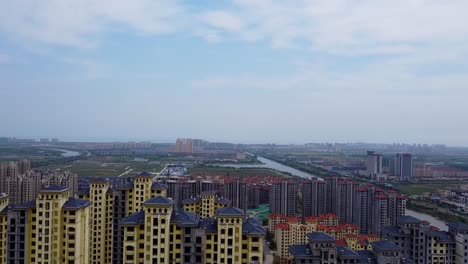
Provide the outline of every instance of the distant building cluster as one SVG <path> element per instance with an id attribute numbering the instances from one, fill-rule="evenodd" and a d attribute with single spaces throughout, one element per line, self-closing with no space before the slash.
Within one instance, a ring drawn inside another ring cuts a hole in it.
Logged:
<path id="1" fill-rule="evenodd" d="M 173 200 L 167 198 L 168 186 L 155 181 L 154 176 L 148 173 L 141 173 L 133 178 L 133 182 L 115 187 L 105 180 L 93 180 L 87 188 L 79 191 L 76 198 L 71 197 L 70 188 L 52 185 L 39 191 L 37 199 L 21 204 L 7 206 L 9 197 L 3 194 L 0 198 L 0 263 L 80 263 L 84 264 L 119 263 L 221 263 L 261 264 L 264 260 L 264 248 L 266 231 L 257 219 L 246 217 L 243 210 L 230 205 L 230 201 L 219 197 L 213 192 L 202 192 L 200 201 L 185 205 L 186 210 L 176 206 Z"/>
<path id="2" fill-rule="evenodd" d="M 385 191 L 371 184 L 361 184 L 345 178 L 335 177 L 328 177 L 323 180 L 314 179 L 303 182 L 301 186 L 291 181 L 282 181 L 272 184 L 270 192 L 270 206 L 269 229 L 275 236 L 275 240 L 279 250 L 280 256 L 285 263 L 292 257 L 288 250 L 289 246 L 299 243 L 306 243 L 308 232 L 324 232 L 341 241 L 340 243 L 350 245 L 354 248 L 367 248 L 369 241 L 374 241 L 376 234 L 380 233 L 382 227 L 396 224 L 398 217 L 405 215 L 406 205 L 406 198 L 393 190 Z M 302 218 L 297 217 L 298 213 L 297 206 L 299 188 L 301 189 L 302 203 Z"/>
<path id="3" fill-rule="evenodd" d="M 77 192 L 78 186 L 78 175 L 67 172 L 61 172 L 46 170 L 31 170 L 31 164 L 29 160 L 20 160 L 22 161 L 4 163 L 0 164 L 0 192 L 8 194 L 10 203 L 16 204 L 28 202 L 36 198 L 38 191 L 47 186 L 52 185 L 60 185 L 69 187 L 73 196 Z"/>
<path id="4" fill-rule="evenodd" d="M 203 149 L 204 144 L 205 146 L 205 141 L 204 141 L 200 139 L 182 138 L 178 138 L 176 141 L 175 150 L 175 152 L 180 153 L 194 153 L 201 152 Z"/>
<path id="5" fill-rule="evenodd" d="M 354 182 L 348 178 L 332 177 L 328 177 L 323 180 L 315 179 L 304 181 L 301 186 L 295 182 L 289 181 L 282 181 L 272 184 L 270 192 L 270 213 L 279 213 L 288 216 L 295 216 L 298 214 L 297 207 L 299 188 L 301 188 L 302 198 L 302 218 L 317 216 L 330 213 L 337 216 L 339 223 L 352 223 L 358 227 L 361 234 L 374 233 L 379 233 L 381 227 L 390 224 L 395 224 L 398 217 L 405 214 L 406 204 L 406 198 L 393 190 L 389 191 L 385 191 L 371 184 L 365 184 Z"/>
<path id="6" fill-rule="evenodd" d="M 185 202 L 192 201 L 195 199 L 201 199 L 202 192 L 216 191 L 222 197 L 231 201 L 232 205 L 245 211 L 249 208 L 255 208 L 262 204 L 268 204 L 269 200 L 269 191 L 271 187 L 270 181 L 277 180 L 277 177 L 266 177 L 260 181 L 256 176 L 243 178 L 242 180 L 228 177 L 205 177 L 199 176 L 195 178 L 185 176 L 181 177 L 162 175 L 156 176 L 157 181 L 166 185 L 168 189 L 168 197 L 171 197 L 177 206 L 183 206 Z"/>
<path id="7" fill-rule="evenodd" d="M 121 150 L 142 149 L 146 149 L 151 148 L 152 144 L 148 141 L 143 141 L 145 142 L 120 142 L 98 143 L 81 143 L 79 146 L 84 149 L 95 150 Z"/>
<path id="8" fill-rule="evenodd" d="M 412 154 L 406 153 L 398 153 L 393 157 L 389 159 L 389 163 L 388 167 L 386 171 L 384 171 L 383 164 L 383 156 L 372 151 L 367 151 L 366 166 L 366 175 L 369 179 L 377 181 L 383 181 L 391 179 L 406 181 L 413 179 L 413 159 Z"/>

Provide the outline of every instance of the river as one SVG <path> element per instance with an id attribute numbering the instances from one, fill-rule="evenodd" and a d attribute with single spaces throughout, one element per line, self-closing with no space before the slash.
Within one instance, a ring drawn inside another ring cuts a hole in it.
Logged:
<path id="1" fill-rule="evenodd" d="M 80 155 L 80 152 L 68 150 L 60 149 L 48 149 L 50 150 L 54 150 L 62 152 L 64 152 L 60 155 L 63 157 L 75 157 Z"/>
<path id="2" fill-rule="evenodd" d="M 421 220 L 425 220 L 431 223 L 431 225 L 436 227 L 440 229 L 441 230 L 447 231 L 448 230 L 448 226 L 447 228 L 446 223 L 430 215 L 406 209 L 406 215 L 408 215 L 412 216 Z"/>
<path id="3" fill-rule="evenodd" d="M 282 172 L 290 173 L 292 175 L 297 176 L 303 178 L 309 179 L 312 177 L 316 177 L 320 179 L 323 179 L 321 178 L 302 171 L 296 169 L 268 159 L 263 157 L 257 156 L 257 160 L 261 162 L 261 164 L 237 164 L 233 163 L 227 164 L 209 164 L 212 166 L 222 167 L 241 168 L 267 168 L 275 170 Z"/>

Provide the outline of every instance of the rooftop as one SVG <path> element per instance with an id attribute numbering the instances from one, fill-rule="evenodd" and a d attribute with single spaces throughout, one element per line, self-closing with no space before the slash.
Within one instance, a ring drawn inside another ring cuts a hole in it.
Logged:
<path id="1" fill-rule="evenodd" d="M 41 192 L 61 192 L 69 190 L 69 188 L 64 186 L 55 185 L 51 185 L 41 190 Z"/>
<path id="2" fill-rule="evenodd" d="M 87 207 L 88 206 L 90 206 L 90 202 L 86 200 L 74 198 L 69 198 L 69 200 L 64 204 L 63 209 L 71 210 L 75 210 Z"/>
<path id="3" fill-rule="evenodd" d="M 433 230 L 429 232 L 429 236 L 435 238 L 437 242 L 455 242 L 455 241 L 453 237 L 449 232 L 445 231 L 443 231 Z"/>
<path id="4" fill-rule="evenodd" d="M 159 182 L 153 182 L 151 188 L 152 189 L 167 189 L 167 185 Z"/>
<path id="5" fill-rule="evenodd" d="M 202 219 L 200 223 L 200 227 L 206 230 L 206 232 L 212 233 L 216 233 L 217 231 L 217 222 L 215 219 L 211 218 L 204 218 L 206 219 Z"/>
<path id="6" fill-rule="evenodd" d="M 153 175 L 150 173 L 146 172 L 142 172 L 138 174 L 134 177 L 151 177 L 152 179 Z"/>
<path id="7" fill-rule="evenodd" d="M 36 200 L 34 200 L 21 204 L 15 204 L 11 205 L 9 209 L 15 210 L 19 210 L 30 209 L 36 208 Z"/>
<path id="8" fill-rule="evenodd" d="M 335 239 L 331 236 L 325 233 L 321 232 L 315 232 L 307 234 L 309 241 L 314 242 L 335 242 Z"/>
<path id="9" fill-rule="evenodd" d="M 140 225 L 144 224 L 145 217 L 145 213 L 142 211 L 129 215 L 128 217 L 122 219 L 120 223 L 121 225 L 126 226 L 136 225 Z"/>
<path id="10" fill-rule="evenodd" d="M 161 196 L 157 196 L 157 197 L 152 198 L 144 202 L 143 205 L 160 206 L 172 206 L 173 202 L 169 199 L 165 197 Z"/>
<path id="11" fill-rule="evenodd" d="M 387 240 L 379 240 L 381 241 L 372 242 L 371 244 L 373 248 L 374 249 L 380 251 L 401 251 L 401 248 L 392 242 Z"/>
<path id="12" fill-rule="evenodd" d="M 243 233 L 249 236 L 266 236 L 266 231 L 263 227 L 261 222 L 257 219 L 253 218 L 248 218 L 243 221 L 242 230 Z"/>
<path id="13" fill-rule="evenodd" d="M 227 205 L 231 204 L 231 201 L 228 199 L 221 197 L 217 197 L 215 200 L 216 203 L 219 203 Z"/>
<path id="14" fill-rule="evenodd" d="M 312 254 L 309 247 L 309 244 L 301 244 L 299 245 L 293 245 L 289 247 L 289 251 L 293 256 L 298 257 L 305 257 L 312 256 Z"/>
<path id="15" fill-rule="evenodd" d="M 408 224 L 420 224 L 422 221 L 412 216 L 407 215 L 403 215 L 399 217 L 398 220 L 399 223 Z"/>
<path id="16" fill-rule="evenodd" d="M 187 227 L 191 226 L 194 227 L 198 226 L 198 225 L 200 221 L 200 216 L 197 214 L 189 212 L 182 210 L 174 210 L 172 213 L 170 221 L 176 223 L 180 226 Z"/>
<path id="17" fill-rule="evenodd" d="M 447 226 L 451 229 L 455 230 L 459 232 L 468 232 L 468 225 L 460 222 L 456 223 L 448 223 Z"/>
<path id="18" fill-rule="evenodd" d="M 231 216 L 240 217 L 244 216 L 244 213 L 242 209 L 234 207 L 225 207 L 216 210 L 216 215 L 219 216 Z"/>
<path id="19" fill-rule="evenodd" d="M 336 246 L 336 250 L 338 255 L 341 259 L 347 258 L 348 259 L 358 259 L 359 257 L 359 256 L 356 252 L 349 248 L 344 246 Z"/>
<path id="20" fill-rule="evenodd" d="M 197 203 L 201 201 L 201 198 L 199 197 L 195 197 L 191 198 L 188 198 L 183 200 L 182 203 L 183 204 L 190 204 Z"/>

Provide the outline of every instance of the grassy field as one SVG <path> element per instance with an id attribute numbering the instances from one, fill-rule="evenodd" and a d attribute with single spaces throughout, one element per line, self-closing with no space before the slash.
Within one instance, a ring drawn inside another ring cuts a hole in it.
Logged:
<path id="1" fill-rule="evenodd" d="M 105 162 L 93 160 L 92 161 L 86 160 L 79 160 L 69 164 L 63 164 L 50 167 L 48 168 L 53 169 L 57 169 L 65 171 L 70 171 L 79 175 L 80 176 L 117 176 L 131 169 L 133 169 L 128 175 L 133 175 L 138 172 L 146 171 L 151 172 L 159 172 L 162 170 L 163 166 L 159 164 L 146 162 Z"/>
<path id="2" fill-rule="evenodd" d="M 275 175 L 282 176 L 286 176 L 286 175 L 276 171 L 268 169 L 260 168 L 241 168 L 237 169 L 233 168 L 208 167 L 207 167 L 196 167 L 188 169 L 188 174 L 194 175 L 207 176 L 224 176 L 239 177 L 252 176 L 250 175 L 265 176 Z"/>
<path id="3" fill-rule="evenodd" d="M 461 182 L 456 182 L 450 181 L 452 182 L 446 182 L 426 183 L 402 184 L 398 186 L 394 186 L 396 187 L 403 193 L 411 195 L 427 195 L 433 192 L 434 192 L 455 188 L 460 188 L 463 183 Z"/>
<path id="4" fill-rule="evenodd" d="M 12 161 L 20 159 L 28 159 L 32 160 L 47 159 L 61 157 L 62 152 L 55 150 L 48 149 L 44 148 L 32 147 L 0 147 L 0 161 Z"/>

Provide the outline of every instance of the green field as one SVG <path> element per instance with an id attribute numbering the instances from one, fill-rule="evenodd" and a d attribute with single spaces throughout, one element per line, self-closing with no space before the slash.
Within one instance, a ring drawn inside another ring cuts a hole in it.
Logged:
<path id="1" fill-rule="evenodd" d="M 399 189 L 402 193 L 412 195 L 428 195 L 434 192 L 455 188 L 459 188 L 462 186 L 463 182 L 456 182 L 450 181 L 452 182 L 446 182 L 424 183 L 417 183 L 405 184 L 401 184 L 395 187 Z"/>
<path id="2" fill-rule="evenodd" d="M 128 175 L 133 175 L 138 172 L 146 171 L 151 172 L 159 172 L 163 169 L 162 165 L 155 163 L 126 161 L 128 162 L 108 162 L 96 160 L 79 160 L 73 162 L 69 164 L 64 164 L 56 165 L 48 167 L 48 168 L 56 170 L 58 169 L 64 171 L 70 171 L 79 175 L 80 176 L 117 176 L 131 169 L 133 169 Z"/>
<path id="3" fill-rule="evenodd" d="M 270 214 L 269 207 L 269 205 L 262 205 L 255 209 L 253 209 L 247 210 L 247 215 L 253 216 L 258 218 L 263 221 L 268 219 L 268 215 Z"/>
<path id="4" fill-rule="evenodd" d="M 269 176 L 273 175 L 282 176 L 288 176 L 281 173 L 273 170 L 261 168 L 231 168 L 209 167 L 195 167 L 193 168 L 189 168 L 187 173 L 191 175 L 210 176 L 224 176 L 239 177 L 243 177 L 255 175 L 260 176 Z"/>
<path id="5" fill-rule="evenodd" d="M 60 151 L 50 149 L 35 147 L 0 147 L 0 161 L 13 161 L 21 159 L 37 160 L 48 159 L 54 158 L 61 157 L 62 152 Z"/>

